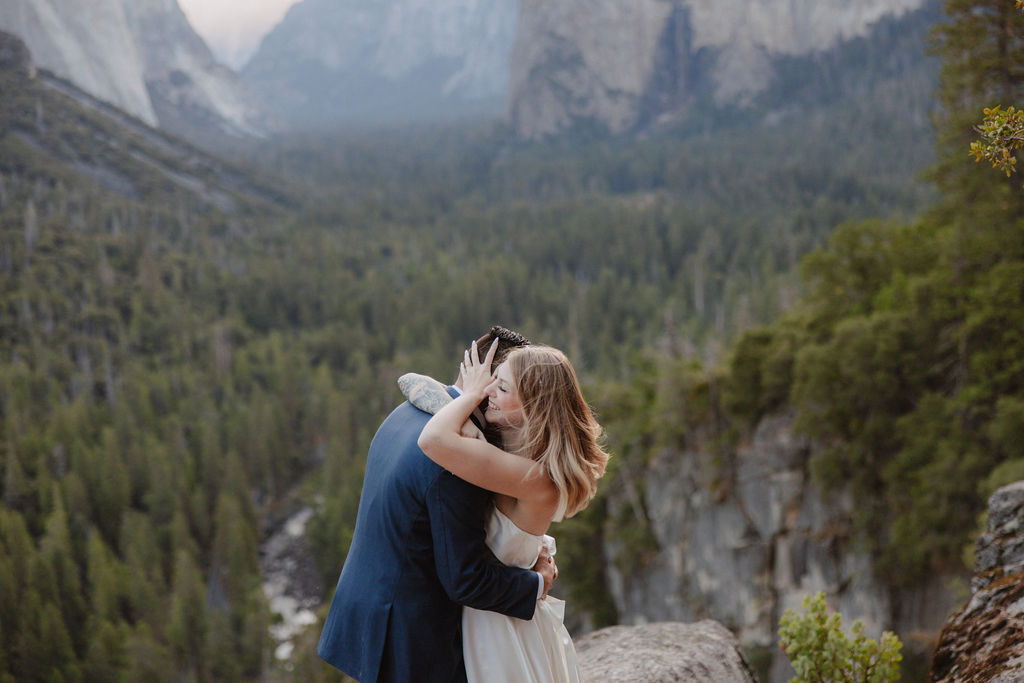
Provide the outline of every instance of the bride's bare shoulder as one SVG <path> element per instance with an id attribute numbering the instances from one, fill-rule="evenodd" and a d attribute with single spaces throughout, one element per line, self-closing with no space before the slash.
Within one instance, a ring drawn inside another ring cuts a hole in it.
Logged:
<path id="1" fill-rule="evenodd" d="M 551 488 L 554 492 L 553 498 L 549 500 L 549 496 L 541 496 L 529 499 L 518 499 L 502 495 L 495 496 L 495 505 L 502 513 L 518 527 L 528 533 L 539 536 L 545 534 L 558 509 L 558 492 L 552 483 Z"/>

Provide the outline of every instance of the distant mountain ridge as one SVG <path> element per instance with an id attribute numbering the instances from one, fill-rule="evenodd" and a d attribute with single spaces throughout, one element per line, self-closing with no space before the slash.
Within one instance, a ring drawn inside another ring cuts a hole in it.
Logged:
<path id="1" fill-rule="evenodd" d="M 933 0 L 548 0 L 499 0 L 491 4 L 475 0 L 301 0 L 265 40 L 242 74 L 246 83 L 296 126 L 342 123 L 388 123 L 430 118 L 447 119 L 466 114 L 507 115 L 520 138 L 535 139 L 590 125 L 615 133 L 638 130 L 679 118 L 700 97 L 719 107 L 745 106 L 778 83 L 778 59 L 811 58 L 848 41 L 869 36 L 881 22 L 917 12 Z"/>
<path id="2" fill-rule="evenodd" d="M 924 0 L 636 0 L 626 3 L 615 0 L 521 0 L 518 36 L 511 59 L 510 119 L 520 137 L 538 138 L 571 128 L 581 121 L 589 121 L 618 134 L 660 119 L 673 119 L 695 96 L 704 95 L 720 106 L 749 103 L 759 94 L 771 88 L 776 75 L 773 62 L 778 58 L 809 55 L 829 49 L 846 40 L 867 36 L 882 18 L 900 16 L 928 4 Z"/>
<path id="3" fill-rule="evenodd" d="M 304 0 L 293 6 L 239 75 L 219 64 L 174 0 L 77 0 L 74 11 L 61 10 L 58 0 L 0 0 L 0 28 L 23 37 L 39 65 L 147 123 L 206 147 L 215 148 L 233 140 L 261 138 L 285 128 L 284 119 L 298 129 L 332 128 L 340 124 L 391 124 L 507 116 L 518 138 L 537 139 L 578 129 L 625 133 L 679 122 L 697 102 L 716 107 L 746 106 L 766 94 L 777 93 L 792 60 L 809 60 L 854 39 L 870 36 L 886 21 L 915 14 L 938 0 L 613 0 Z"/>
<path id="4" fill-rule="evenodd" d="M 23 38 L 37 64 L 70 81 L 87 92 L 123 110 L 146 123 L 199 143 L 216 143 L 221 136 L 236 138 L 263 137 L 282 126 L 268 113 L 261 102 L 244 87 L 235 73 L 217 63 L 203 40 L 196 34 L 175 0 L 80 0 L 70 12 L 60 0 L 4 0 L 0 5 L 0 28 Z"/>
<path id="5" fill-rule="evenodd" d="M 465 112 L 478 112 L 496 116 L 505 111 L 508 89 L 508 60 L 515 37 L 518 0 L 304 0 L 291 8 L 281 23 L 269 33 L 250 62 L 241 70 L 243 81 L 295 125 L 394 122 L 451 118 Z"/>

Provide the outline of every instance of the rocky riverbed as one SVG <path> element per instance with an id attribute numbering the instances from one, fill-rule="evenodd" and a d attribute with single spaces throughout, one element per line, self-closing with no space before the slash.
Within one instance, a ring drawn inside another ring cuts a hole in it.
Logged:
<path id="1" fill-rule="evenodd" d="M 304 506 L 286 519 L 284 523 L 271 534 L 261 548 L 260 562 L 264 591 L 274 620 L 269 631 L 276 642 L 275 655 L 278 660 L 289 660 L 294 648 L 293 639 L 305 629 L 317 621 L 315 611 L 323 601 L 323 588 L 305 537 L 305 528 L 314 511 L 310 506 Z"/>

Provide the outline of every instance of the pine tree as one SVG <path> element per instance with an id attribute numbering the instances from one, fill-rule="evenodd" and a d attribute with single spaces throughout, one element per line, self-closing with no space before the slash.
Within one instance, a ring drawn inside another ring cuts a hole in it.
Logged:
<path id="1" fill-rule="evenodd" d="M 117 621 L 122 617 L 123 608 L 127 603 L 127 591 L 129 584 L 129 578 L 122 565 L 113 555 L 107 547 L 99 533 L 94 532 L 89 535 L 87 555 L 88 559 L 87 574 L 90 590 L 92 615 L 102 620 Z"/>
<path id="2" fill-rule="evenodd" d="M 941 206 L 943 217 L 962 219 L 966 233 L 985 227 L 978 219 L 996 217 L 1000 225 L 1008 218 L 1024 216 L 1024 195 L 1017 180 L 1002 178 L 981 164 L 965 163 L 969 159 L 970 142 L 977 137 L 975 125 L 986 107 L 994 105 L 1010 105 L 1024 101 L 1024 21 L 1011 0 L 946 0 L 945 11 L 949 21 L 936 28 L 934 47 L 942 59 L 939 98 L 942 108 L 936 119 L 940 160 L 931 175 L 944 197 Z"/>
<path id="3" fill-rule="evenodd" d="M 40 563 L 44 569 L 42 573 L 48 580 L 40 586 L 40 592 L 46 602 L 46 609 L 54 608 L 65 633 L 75 640 L 76 651 L 84 643 L 85 635 L 84 623 L 88 612 L 80 578 L 80 566 L 75 556 L 62 496 L 58 489 L 53 497 L 54 508 L 47 521 L 45 533 L 40 541 L 39 554 Z M 46 626 L 55 632 L 59 631 L 54 615 L 48 615 Z"/>
<path id="4" fill-rule="evenodd" d="M 129 511 L 123 518 L 119 543 L 127 576 L 125 589 L 132 619 L 137 622 L 157 623 L 162 615 L 162 605 L 161 596 L 166 594 L 169 583 L 166 578 L 170 570 L 169 563 L 165 558 L 169 554 L 162 551 L 158 545 L 158 536 L 149 517 L 136 511 Z"/>
<path id="5" fill-rule="evenodd" d="M 28 613 L 22 599 L 28 589 L 29 569 L 36 561 L 36 552 L 23 519 L 19 512 L 0 509 L 0 660 L 4 660 L 0 672 L 13 671 L 20 655 L 17 651 L 18 636 L 25 628 L 26 622 L 35 617 Z"/>
<path id="6" fill-rule="evenodd" d="M 127 665 L 125 650 L 125 639 L 131 629 L 122 623 L 113 622 L 101 617 L 92 617 L 89 622 L 89 640 L 82 668 L 86 683 L 104 683 L 121 679 L 121 675 Z"/>
<path id="7" fill-rule="evenodd" d="M 165 642 L 157 639 L 149 625 L 143 623 L 137 625 L 132 634 L 125 641 L 125 674 L 123 680 L 130 681 L 145 681 L 155 683 L 166 683 L 183 680 L 184 677 L 178 675 L 172 663 L 172 657 Z"/>
<path id="8" fill-rule="evenodd" d="M 212 546 L 212 566 L 216 568 L 227 600 L 233 605 L 241 605 L 247 593 L 258 581 L 258 571 L 257 544 L 252 524 L 243 514 L 241 505 L 236 498 L 226 493 L 221 493 L 217 499 L 214 524 L 214 538 Z"/>
<path id="9" fill-rule="evenodd" d="M 188 552 L 180 549 L 177 553 L 170 604 L 170 618 L 167 628 L 167 638 L 177 661 L 181 675 L 192 675 L 201 680 L 205 680 L 206 661 L 204 656 L 208 627 L 206 611 L 206 588 L 198 567 Z"/>

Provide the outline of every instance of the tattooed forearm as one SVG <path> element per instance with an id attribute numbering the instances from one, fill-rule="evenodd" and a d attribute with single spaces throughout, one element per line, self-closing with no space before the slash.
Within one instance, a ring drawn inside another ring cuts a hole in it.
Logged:
<path id="1" fill-rule="evenodd" d="M 416 407 L 431 414 L 436 414 L 440 409 L 453 400 L 447 391 L 444 385 L 430 377 L 414 373 L 407 373 L 398 379 L 399 388 L 409 401 Z"/>

